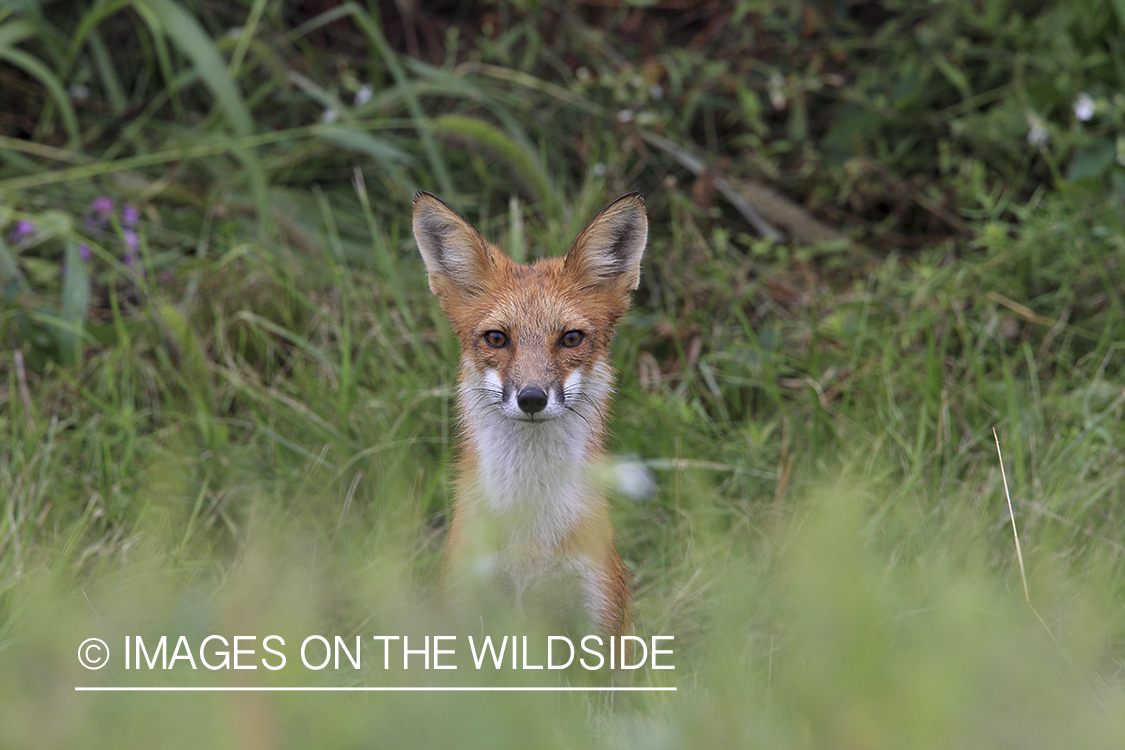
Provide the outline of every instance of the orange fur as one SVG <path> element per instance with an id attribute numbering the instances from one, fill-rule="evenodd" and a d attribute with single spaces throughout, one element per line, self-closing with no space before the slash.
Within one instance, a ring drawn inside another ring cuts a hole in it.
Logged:
<path id="1" fill-rule="evenodd" d="M 432 195 L 420 193 L 415 197 L 414 234 L 427 268 L 431 289 L 438 297 L 463 347 L 457 399 L 461 434 L 459 472 L 440 582 L 447 598 L 483 614 L 509 600 L 566 623 L 591 625 L 608 637 L 628 632 L 628 573 L 615 548 L 607 501 L 594 474 L 605 461 L 604 430 L 614 380 L 608 352 L 616 324 L 629 307 L 629 293 L 637 287 L 648 228 L 642 201 L 635 193 L 618 199 L 591 221 L 563 258 L 547 258 L 530 265 L 517 264 L 488 242 L 465 220 Z"/>

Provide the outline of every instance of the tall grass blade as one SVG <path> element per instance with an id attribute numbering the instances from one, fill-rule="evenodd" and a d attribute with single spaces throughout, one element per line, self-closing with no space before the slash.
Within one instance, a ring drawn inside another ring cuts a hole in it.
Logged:
<path id="1" fill-rule="evenodd" d="M 292 31 L 290 37 L 295 38 L 341 18 L 350 16 L 376 48 L 404 97 L 437 182 L 442 192 L 446 194 L 453 194 L 453 184 L 447 165 L 438 150 L 431 131 L 431 120 L 423 110 L 414 85 L 407 77 L 405 70 L 396 53 L 387 41 L 378 23 L 361 7 L 353 2 L 348 2 L 323 13 Z"/>
<path id="2" fill-rule="evenodd" d="M 248 108 L 215 45 L 192 15 L 188 14 L 180 5 L 169 0 L 137 0 L 137 5 L 147 7 L 161 24 L 161 29 L 192 62 L 199 77 L 214 95 L 233 131 L 240 136 L 249 136 L 253 131 L 253 122 Z"/>
<path id="3" fill-rule="evenodd" d="M 0 237 L 0 302 L 6 305 L 14 303 L 20 295 L 30 291 L 28 283 L 15 258 L 4 240 Z"/>
<path id="4" fill-rule="evenodd" d="M 82 256 L 78 243 L 72 240 L 66 243 L 65 258 L 65 276 L 63 284 L 60 315 L 62 324 L 53 328 L 63 364 L 73 366 L 80 362 L 85 320 L 90 300 L 90 281 L 86 263 Z"/>
<path id="5" fill-rule="evenodd" d="M 14 46 L 22 40 L 35 36 L 37 30 L 29 23 L 22 20 L 12 20 L 0 25 L 0 59 L 20 69 L 40 82 L 44 87 L 59 110 L 72 148 L 80 141 L 80 134 L 76 115 L 62 82 L 44 63 L 30 54 Z"/>
<path id="6" fill-rule="evenodd" d="M 110 104 L 111 110 L 115 115 L 122 115 L 128 106 L 128 98 L 111 56 L 100 34 L 95 30 L 90 35 L 90 45 L 91 55 L 97 68 L 100 82 L 104 88 Z"/>
<path id="7" fill-rule="evenodd" d="M 490 151 L 509 164 L 516 175 L 524 184 L 534 197 L 551 207 L 553 203 L 553 190 L 545 171 L 533 155 L 529 154 L 514 138 L 491 124 L 478 118 L 459 115 L 443 115 L 433 121 L 433 131 L 448 137 L 467 141 L 473 146 Z"/>
<path id="8" fill-rule="evenodd" d="M 325 125 L 316 130 L 327 140 L 351 151 L 369 156 L 377 162 L 382 169 L 389 169 L 394 165 L 413 164 L 418 163 L 412 156 L 398 147 L 391 141 L 351 127 L 335 125 Z"/>

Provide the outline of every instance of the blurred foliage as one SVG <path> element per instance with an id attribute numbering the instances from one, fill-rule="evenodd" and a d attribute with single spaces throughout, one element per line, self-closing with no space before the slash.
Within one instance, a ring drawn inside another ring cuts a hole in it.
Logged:
<path id="1" fill-rule="evenodd" d="M 814 220 L 837 228 L 871 248 L 913 251 L 953 240 L 959 248 L 979 234 L 978 221 L 1017 223 L 1048 188 L 1125 196 L 1125 62 L 1120 5 L 1096 0 L 1043 6 L 995 0 L 983 4 L 886 2 L 767 3 L 661 2 L 637 4 L 439 3 L 361 5 L 335 2 L 211 4 L 154 0 L 78 3 L 27 0 L 0 10 L 0 126 L 0 186 L 8 235 L 24 224 L 42 228 L 0 251 L 6 302 L 39 356 L 53 357 L 46 335 L 62 307 L 31 300 L 61 295 L 64 245 L 94 248 L 91 300 L 105 310 L 109 285 L 145 288 L 250 223 L 270 243 L 307 249 L 323 229 L 304 192 L 311 183 L 354 207 L 337 228 L 347 259 L 368 259 L 350 181 L 360 173 L 379 220 L 400 234 L 403 200 L 420 187 L 437 189 L 456 206 L 478 205 L 485 219 L 506 214 L 511 185 L 517 185 L 535 218 L 531 239 L 540 242 L 588 214 L 596 200 L 573 206 L 561 197 L 640 188 L 657 214 L 667 213 L 678 186 L 688 192 L 707 222 L 747 252 L 755 246 L 752 231 L 715 189 L 716 179 L 765 182 Z M 141 212 L 148 282 L 139 283 L 119 262 L 125 238 L 98 237 L 86 217 L 98 198 L 133 204 Z M 866 256 L 828 253 L 818 271 L 866 273 Z M 651 149 L 651 133 L 703 157 L 704 171 L 693 174 L 683 156 Z"/>
<path id="2" fill-rule="evenodd" d="M 151 704 L 77 697 L 73 647 L 89 634 L 241 632 L 421 632 L 441 627 L 428 602 L 450 484 L 457 346 L 429 292 L 408 228 L 412 193 L 432 189 L 517 257 L 556 253 L 617 193 L 643 192 L 652 228 L 642 284 L 615 346 L 621 384 L 612 428 L 615 451 L 635 455 L 659 480 L 652 499 L 614 503 L 620 548 L 638 583 L 637 622 L 643 632 L 676 635 L 677 672 L 642 678 L 679 685 L 679 694 L 604 701 L 391 696 L 359 706 L 327 696 L 178 701 L 168 746 L 528 746 L 657 747 L 1107 747 L 1125 731 L 1125 590 L 1125 392 L 1125 6 L 1121 2 L 654 0 L 631 2 L 21 0 L 0 6 L 0 692 L 0 723 L 18 746 L 72 746 L 88 733 L 118 747 L 152 744 Z M 1033 600 L 1024 603 L 990 426 L 1002 438 Z M 378 684 L 387 674 L 324 675 L 327 684 Z M 762 235 L 753 211 L 782 239 Z"/>

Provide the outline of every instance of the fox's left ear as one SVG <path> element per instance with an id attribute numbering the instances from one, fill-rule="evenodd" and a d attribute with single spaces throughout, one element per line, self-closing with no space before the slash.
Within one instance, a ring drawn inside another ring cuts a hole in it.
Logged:
<path id="1" fill-rule="evenodd" d="M 647 239 L 647 221 L 643 200 L 638 193 L 630 193 L 617 199 L 594 218 L 579 235 L 565 257 L 564 267 L 583 288 L 607 287 L 624 294 L 637 288 L 640 280 L 640 265 Z"/>
<path id="2" fill-rule="evenodd" d="M 413 225 L 414 236 L 428 272 L 430 287 L 444 304 L 481 294 L 496 274 L 500 261 L 495 252 L 471 224 L 435 196 L 420 191 L 414 198 Z"/>

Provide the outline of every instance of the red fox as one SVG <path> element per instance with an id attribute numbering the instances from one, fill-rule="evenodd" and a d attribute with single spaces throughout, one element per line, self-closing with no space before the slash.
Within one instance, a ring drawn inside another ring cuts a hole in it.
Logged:
<path id="1" fill-rule="evenodd" d="M 648 236 L 643 199 L 635 193 L 618 198 L 591 221 L 562 258 L 543 259 L 529 265 L 517 264 L 488 242 L 467 221 L 431 194 L 420 192 L 414 198 L 413 232 L 428 273 L 428 280 L 462 345 L 457 401 L 460 431 L 459 473 L 439 584 L 445 599 L 483 615 L 506 602 L 574 629 L 593 628 L 608 638 L 628 634 L 629 575 L 615 547 L 607 500 L 595 476 L 605 459 L 604 432 L 614 376 L 608 353 L 616 324 L 630 305 L 630 292 L 639 286 L 641 260 Z"/>

